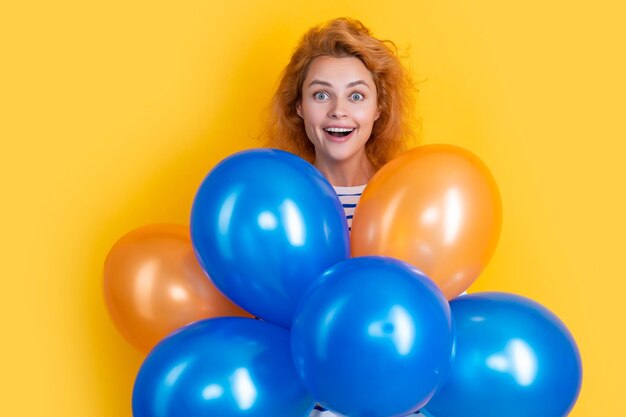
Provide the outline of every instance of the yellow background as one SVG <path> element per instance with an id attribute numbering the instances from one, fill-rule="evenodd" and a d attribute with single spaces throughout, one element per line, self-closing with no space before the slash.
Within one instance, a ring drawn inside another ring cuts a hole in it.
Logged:
<path id="1" fill-rule="evenodd" d="M 311 25 L 342 15 L 361 19 L 380 37 L 394 40 L 408 55 L 407 63 L 420 85 L 419 109 L 423 122 L 423 143 L 447 142 L 472 150 L 490 167 L 500 187 L 504 206 L 503 234 L 492 262 L 472 289 L 510 291 L 535 299 L 557 313 L 576 337 L 583 357 L 585 382 L 572 417 L 620 416 L 626 369 L 624 354 L 625 235 L 626 119 L 625 13 L 620 1 L 472 0 L 359 2 L 335 0 L 255 2 L 238 0 L 124 1 L 24 1 L 0 5 L 0 154 L 2 261 L 1 265 L 1 414 L 8 416 L 129 416 L 132 383 L 143 358 L 120 337 L 109 320 L 101 297 L 101 274 L 104 256 L 118 237 L 137 226 L 160 222 L 187 223 L 193 196 L 205 174 L 219 160 L 240 149 L 257 146 L 263 115 L 279 74 L 299 36 Z"/>

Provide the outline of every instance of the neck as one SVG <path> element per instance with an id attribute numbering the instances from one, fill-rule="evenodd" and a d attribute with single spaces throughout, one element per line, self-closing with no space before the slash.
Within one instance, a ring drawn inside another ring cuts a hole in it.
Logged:
<path id="1" fill-rule="evenodd" d="M 367 184 L 375 172 L 374 166 L 364 154 L 363 157 L 342 161 L 328 161 L 317 157 L 314 165 L 328 180 L 334 186 L 355 186 Z"/>

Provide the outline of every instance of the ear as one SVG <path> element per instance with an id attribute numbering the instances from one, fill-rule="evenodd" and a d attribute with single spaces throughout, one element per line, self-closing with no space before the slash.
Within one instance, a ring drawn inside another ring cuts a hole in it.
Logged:
<path id="1" fill-rule="evenodd" d="M 378 107 L 377 110 L 376 115 L 374 119 L 374 121 L 378 120 L 381 114 L 380 107 Z"/>
<path id="2" fill-rule="evenodd" d="M 301 104 L 297 104 L 296 109 L 297 114 L 301 119 L 302 117 L 302 115 Z"/>

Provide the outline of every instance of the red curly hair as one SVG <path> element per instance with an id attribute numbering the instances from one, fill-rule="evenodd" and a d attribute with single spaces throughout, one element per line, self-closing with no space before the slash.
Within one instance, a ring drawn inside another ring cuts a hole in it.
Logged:
<path id="1" fill-rule="evenodd" d="M 353 57 L 360 59 L 372 75 L 377 89 L 380 116 L 374 125 L 370 138 L 365 146 L 366 154 L 376 169 L 379 168 L 407 147 L 407 142 L 415 136 L 412 127 L 415 88 L 408 73 L 398 58 L 397 49 L 393 42 L 374 38 L 369 29 L 359 21 L 347 18 L 339 18 L 312 28 L 304 35 L 283 72 L 277 89 L 272 100 L 267 133 L 268 137 L 267 146 L 285 150 L 296 154 L 313 163 L 315 159 L 315 148 L 306 135 L 303 119 L 298 116 L 296 109 L 302 98 L 302 86 L 312 61 L 319 56 L 329 56 L 338 58 Z"/>

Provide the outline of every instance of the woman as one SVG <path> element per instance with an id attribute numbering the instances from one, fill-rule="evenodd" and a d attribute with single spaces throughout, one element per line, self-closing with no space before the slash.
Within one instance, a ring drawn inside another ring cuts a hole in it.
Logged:
<path id="1" fill-rule="evenodd" d="M 359 21 L 340 17 L 313 28 L 304 35 L 284 70 L 272 102 L 268 133 L 268 146 L 289 151 L 309 161 L 321 171 L 335 188 L 346 210 L 349 226 L 358 199 L 366 184 L 376 171 L 392 158 L 407 148 L 407 144 L 414 138 L 413 105 L 414 88 L 408 72 L 400 62 L 393 42 L 379 40 Z"/>
<path id="2" fill-rule="evenodd" d="M 311 162 L 332 184 L 340 197 L 350 226 L 354 209 L 365 186 L 378 169 L 407 147 L 408 142 L 412 137 L 413 86 L 408 73 L 402 65 L 392 42 L 379 40 L 359 21 L 343 18 L 339 18 L 313 28 L 304 35 L 284 71 L 273 99 L 268 134 L 268 146 L 292 152 Z M 317 406 L 310 416 L 330 417 L 335 415 Z"/>

